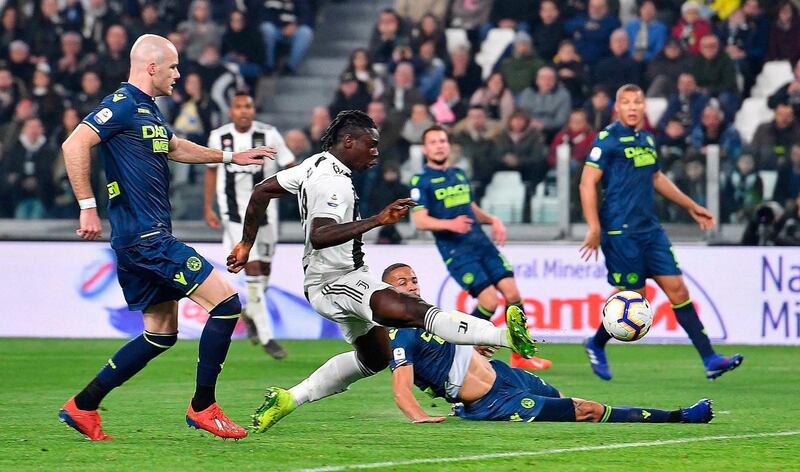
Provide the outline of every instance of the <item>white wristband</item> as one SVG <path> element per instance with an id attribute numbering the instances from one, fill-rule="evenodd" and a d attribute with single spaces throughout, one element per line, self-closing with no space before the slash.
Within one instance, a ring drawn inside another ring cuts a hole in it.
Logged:
<path id="1" fill-rule="evenodd" d="M 228 164 L 226 163 L 231 163 L 233 159 L 233 152 L 229 151 L 223 151 L 222 162 Z"/>
<path id="2" fill-rule="evenodd" d="M 82 199 L 78 201 L 81 210 L 96 208 L 97 206 L 96 199 L 94 198 L 85 198 L 87 199 Z"/>

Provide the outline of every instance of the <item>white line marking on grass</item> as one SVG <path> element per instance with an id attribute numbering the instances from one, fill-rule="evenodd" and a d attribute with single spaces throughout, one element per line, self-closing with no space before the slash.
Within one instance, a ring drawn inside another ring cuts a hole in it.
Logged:
<path id="1" fill-rule="evenodd" d="M 410 465 L 447 463 L 456 462 L 475 461 L 489 459 L 525 457 L 577 452 L 581 452 L 639 447 L 649 447 L 700 442 L 733 440 L 800 435 L 800 431 L 788 431 L 784 432 L 758 433 L 736 435 L 694 437 L 643 442 L 620 443 L 614 444 L 530 451 L 508 452 L 456 457 L 426 458 L 401 461 L 392 461 L 334 466 L 328 466 L 316 468 L 300 469 L 295 472 L 336 472 L 350 470 L 383 468 L 387 468 Z"/>

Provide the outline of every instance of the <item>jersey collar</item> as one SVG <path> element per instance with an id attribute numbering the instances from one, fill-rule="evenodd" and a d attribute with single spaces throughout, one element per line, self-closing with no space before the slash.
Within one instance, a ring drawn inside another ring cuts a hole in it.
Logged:
<path id="1" fill-rule="evenodd" d="M 155 97 L 153 97 L 147 94 L 134 85 L 127 82 L 123 82 L 120 84 L 120 88 L 126 88 L 138 99 L 143 100 L 147 100 L 153 102 L 155 101 Z"/>
<path id="2" fill-rule="evenodd" d="M 342 168 L 348 177 L 350 177 L 352 173 L 351 169 L 345 165 L 337 158 L 331 153 L 329 151 L 325 151 L 324 153 L 326 157 L 327 157 L 333 160 L 336 164 Z"/>

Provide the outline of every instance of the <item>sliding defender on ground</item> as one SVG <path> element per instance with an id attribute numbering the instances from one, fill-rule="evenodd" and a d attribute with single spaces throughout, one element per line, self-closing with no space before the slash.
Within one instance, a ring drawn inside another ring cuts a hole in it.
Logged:
<path id="1" fill-rule="evenodd" d="M 271 200 L 290 194 L 297 194 L 306 238 L 305 254 L 302 261 L 305 273 L 304 290 L 313 308 L 322 315 L 338 324 L 346 341 L 354 346 L 355 350 L 335 356 L 299 384 L 288 390 L 275 387 L 268 388 L 265 401 L 254 416 L 254 428 L 261 433 L 299 406 L 346 390 L 351 383 L 386 369 L 391 357 L 386 327 L 421 327 L 455 344 L 502 346 L 510 348 L 527 358 L 535 354 L 535 345 L 528 332 L 525 319 L 520 312 L 509 312 L 506 329 L 498 328 L 488 321 L 462 313 L 444 311 L 419 299 L 400 292 L 372 277 L 364 263 L 362 234 L 378 226 L 395 224 L 416 204 L 410 199 L 398 199 L 376 215 L 363 220 L 359 218 L 358 199 L 351 181 L 351 172 L 366 170 L 377 163 L 379 134 L 370 116 L 358 111 L 343 111 L 335 118 L 321 139 L 324 152 L 310 157 L 296 167 L 284 170 L 256 186 L 246 211 L 243 237 L 228 258 L 229 271 L 238 272 L 245 264 L 259 228 L 258 221 Z"/>
<path id="2" fill-rule="evenodd" d="M 97 410 L 100 402 L 109 392 L 131 378 L 149 362 L 175 344 L 178 336 L 178 300 L 187 296 L 209 312 L 209 317 L 200 339 L 196 389 L 186 414 L 186 423 L 221 437 L 238 439 L 247 435 L 246 431 L 228 419 L 216 403 L 215 386 L 229 348 L 231 336 L 241 311 L 238 295 L 225 276 L 192 248 L 177 240 L 171 233 L 168 160 L 194 164 L 233 162 L 240 165 L 262 164 L 264 157 L 274 157 L 274 150 L 264 147 L 235 153 L 213 150 L 174 136 L 154 101 L 156 96 L 170 95 L 178 78 L 178 54 L 173 44 L 158 35 L 143 35 L 132 46 L 130 80 L 108 96 L 88 115 L 63 144 L 62 149 L 71 185 L 81 207 L 79 236 L 89 241 L 101 236 L 101 226 L 89 181 L 90 149 L 98 144 L 107 176 L 109 197 L 108 211 L 112 230 L 111 245 L 116 255 L 119 282 L 130 309 L 144 311 L 144 332 L 117 351 L 89 384 L 63 406 L 59 413 L 60 419 L 92 440 L 111 440 L 103 431 Z"/>
<path id="3" fill-rule="evenodd" d="M 465 419 L 521 422 L 544 421 L 573 422 L 577 421 L 643 423 L 707 423 L 713 418 L 712 401 L 704 398 L 691 407 L 671 411 L 638 407 L 614 407 L 589 400 L 565 397 L 556 389 L 534 374 L 519 368 L 512 368 L 498 360 L 488 360 L 469 347 L 454 345 L 420 328 L 390 329 L 389 334 L 392 351 L 391 368 L 395 401 L 399 409 L 414 423 L 435 423 L 444 421 L 446 417 L 430 417 L 420 406 L 412 392 L 413 384 L 434 397 L 441 397 L 455 405 L 454 414 Z M 383 272 L 383 281 L 413 296 L 419 296 L 418 278 L 410 266 L 398 263 L 390 266 Z"/>
<path id="4" fill-rule="evenodd" d="M 678 322 L 686 332 L 702 358 L 707 378 L 713 379 L 739 366 L 744 359 L 739 353 L 727 358 L 715 352 L 694 307 L 670 242 L 656 215 L 654 204 L 654 191 L 670 201 L 686 209 L 703 230 L 712 229 L 715 222 L 708 210 L 692 200 L 675 186 L 660 170 L 653 136 L 643 129 L 645 116 L 645 97 L 639 86 L 628 84 L 617 90 L 615 108 L 619 119 L 598 134 L 586 159 L 580 183 L 581 203 L 588 230 L 581 248 L 581 254 L 584 259 L 597 258 L 598 247 L 602 248 L 608 272 L 608 282 L 619 289 L 636 291 L 644 296 L 646 278 L 653 278 L 670 300 Z M 594 373 L 606 381 L 612 377 L 604 349 L 611 337 L 601 324 L 594 336 L 587 339 L 584 346 Z M 598 183 L 603 188 L 602 202 L 598 210 Z"/>

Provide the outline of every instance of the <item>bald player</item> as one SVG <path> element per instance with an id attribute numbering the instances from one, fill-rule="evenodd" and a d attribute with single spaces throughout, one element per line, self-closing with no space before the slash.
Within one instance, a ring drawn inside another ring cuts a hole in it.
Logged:
<path id="1" fill-rule="evenodd" d="M 228 351 L 232 333 L 241 312 L 241 305 L 235 289 L 204 257 L 172 235 L 169 195 L 168 159 L 189 164 L 230 163 L 241 165 L 262 164 L 264 158 L 274 158 L 275 150 L 261 147 L 239 152 L 213 150 L 175 136 L 155 103 L 155 97 L 170 95 L 178 78 L 178 56 L 175 46 L 163 37 L 148 34 L 140 37 L 131 48 L 129 80 L 108 96 L 87 116 L 61 146 L 71 185 L 81 209 L 78 236 L 88 241 L 101 237 L 101 226 L 89 180 L 90 149 L 98 144 L 108 182 L 111 246 L 116 254 L 118 278 L 130 310 L 143 311 L 144 331 L 117 351 L 83 390 L 68 400 L 59 413 L 59 419 L 92 440 L 110 440 L 103 430 L 97 409 L 104 396 L 140 371 L 146 364 L 176 343 L 178 332 L 178 301 L 186 296 L 208 311 L 209 317 L 200 339 L 195 392 L 186 414 L 187 424 L 221 437 L 239 439 L 246 436 L 246 431 L 228 418 L 216 403 L 215 385 Z"/>

